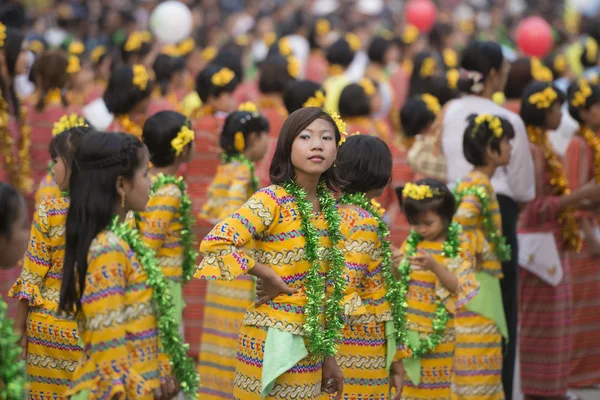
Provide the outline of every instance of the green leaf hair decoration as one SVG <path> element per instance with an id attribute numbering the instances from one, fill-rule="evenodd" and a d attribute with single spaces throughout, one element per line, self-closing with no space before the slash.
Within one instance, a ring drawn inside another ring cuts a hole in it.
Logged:
<path id="1" fill-rule="evenodd" d="M 162 186 L 169 184 L 177 185 L 181 192 L 181 204 L 180 208 L 181 222 L 184 228 L 181 232 L 181 238 L 183 249 L 183 262 L 182 266 L 183 274 L 183 283 L 187 283 L 192 277 L 196 268 L 196 261 L 199 254 L 194 243 L 193 228 L 195 224 L 195 220 L 192 214 L 192 203 L 187 191 L 187 186 L 182 177 L 166 176 L 160 172 L 157 177 L 155 182 L 152 187 L 152 193 L 156 193 Z"/>
<path id="2" fill-rule="evenodd" d="M 19 338 L 14 329 L 12 320 L 8 318 L 6 314 L 8 306 L 0 296 L 0 399 L 11 400 L 21 400 L 26 397 L 25 392 L 27 382 L 24 362 L 20 360 L 21 350 L 19 343 Z"/>
<path id="3" fill-rule="evenodd" d="M 251 172 L 251 186 L 252 192 L 256 192 L 259 187 L 259 181 L 255 173 L 255 164 L 242 154 L 241 153 L 230 155 L 232 154 L 222 153 L 221 159 L 224 164 L 235 162 L 245 165 Z"/>
<path id="4" fill-rule="evenodd" d="M 118 217 L 115 217 L 108 229 L 126 242 L 136 254 L 140 263 L 147 275 L 147 283 L 153 289 L 152 297 L 157 313 L 157 321 L 161 342 L 162 351 L 168 356 L 175 376 L 180 384 L 181 389 L 188 398 L 195 398 L 200 381 L 193 359 L 187 356 L 189 345 L 184 342 L 179 332 L 179 326 L 176 322 L 173 313 L 174 306 L 164 274 L 158 264 L 154 251 L 144 243 L 138 230 L 132 228 L 130 222 L 118 223 Z"/>
<path id="5" fill-rule="evenodd" d="M 294 197 L 301 220 L 302 231 L 306 241 L 305 248 L 305 258 L 311 265 L 306 278 L 305 289 L 307 297 L 307 304 L 305 308 L 306 321 L 304 327 L 308 340 L 308 352 L 314 358 L 334 356 L 341 339 L 341 332 L 344 325 L 343 306 L 342 302 L 345 285 L 345 262 L 343 253 L 339 246 L 343 240 L 340 232 L 341 218 L 336 206 L 336 201 L 332 193 L 323 182 L 319 183 L 317 191 L 318 198 L 327 226 L 329 238 L 331 245 L 325 261 L 329 262 L 330 267 L 325 277 L 320 274 L 319 239 L 316 228 L 311 222 L 313 211 L 312 204 L 308 201 L 306 191 L 298 186 L 295 181 L 288 181 L 282 185 L 290 195 Z M 326 283 L 333 286 L 332 294 L 326 299 Z M 323 304 L 325 304 L 324 315 L 322 315 Z"/>
<path id="6" fill-rule="evenodd" d="M 500 233 L 499 228 L 495 224 L 490 211 L 490 207 L 491 201 L 485 187 L 479 185 L 475 185 L 461 191 L 457 191 L 460 184 L 458 181 L 454 194 L 458 205 L 461 203 L 465 196 L 476 196 L 481 204 L 481 214 L 483 218 L 483 226 L 485 235 L 493 246 L 496 257 L 501 262 L 509 261 L 512 257 L 511 246 L 507 244 L 504 236 Z"/>

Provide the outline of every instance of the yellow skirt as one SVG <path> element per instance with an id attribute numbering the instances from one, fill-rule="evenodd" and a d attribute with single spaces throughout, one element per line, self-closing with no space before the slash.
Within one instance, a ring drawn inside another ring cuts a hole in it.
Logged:
<path id="1" fill-rule="evenodd" d="M 202 384 L 199 392 L 201 399 L 212 400 L 231 399 L 235 374 L 238 335 L 247 309 L 251 305 L 254 295 L 254 282 L 250 276 L 243 276 L 234 281 L 208 281 L 203 324 L 200 347 L 198 370 Z"/>
<path id="2" fill-rule="evenodd" d="M 82 355 L 82 349 L 79 345 L 79 337 L 77 331 L 77 323 L 73 320 L 54 316 L 54 312 L 37 307 L 32 309 L 29 315 L 27 323 L 27 346 L 26 369 L 29 382 L 27 399 L 41 399 L 45 398 L 60 399 L 66 399 L 65 394 L 72 382 L 74 372 Z"/>
<path id="3" fill-rule="evenodd" d="M 251 326 L 242 326 L 238 341 L 238 347 L 235 382 L 233 394 L 234 400 L 260 400 L 263 361 L 264 357 L 264 349 L 267 336 L 267 328 Z M 313 361 L 306 357 L 295 366 L 278 377 L 273 387 L 266 399 L 291 400 L 309 400 L 326 398 L 321 392 L 322 366 L 321 361 Z"/>

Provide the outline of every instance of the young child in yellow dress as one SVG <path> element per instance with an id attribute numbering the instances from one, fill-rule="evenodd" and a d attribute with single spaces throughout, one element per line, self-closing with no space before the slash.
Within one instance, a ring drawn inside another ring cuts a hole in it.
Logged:
<path id="1" fill-rule="evenodd" d="M 501 262 L 511 259 L 511 251 L 502 234 L 502 221 L 498 202 L 490 180 L 497 168 L 507 165 L 510 160 L 511 147 L 510 140 L 515 137 L 512 125 L 504 119 L 489 114 L 471 115 L 463 139 L 463 150 L 465 157 L 475 169 L 459 182 L 455 191 L 458 207 L 454 220 L 463 226 L 463 232 L 469 240 L 469 249 L 474 261 L 474 268 L 480 289 L 476 297 L 463 308 L 458 309 L 454 320 L 456 339 L 452 386 L 452 399 L 478 399 L 482 397 L 492 400 L 501 400 L 505 398 L 502 382 L 502 337 L 508 339 L 508 334 L 500 287 L 500 280 L 503 276 Z"/>
<path id="2" fill-rule="evenodd" d="M 401 291 L 406 298 L 400 309 L 401 319 L 406 318 L 406 327 L 395 327 L 404 330 L 400 344 L 410 350 L 411 357 L 403 360 L 405 375 L 402 398 L 411 398 L 443 400 L 451 398 L 452 370 L 454 360 L 455 338 L 454 315 L 478 294 L 478 286 L 472 266 L 468 245 L 459 225 L 452 221 L 456 208 L 455 195 L 443 184 L 433 179 L 425 179 L 412 183 L 407 183 L 403 189 L 397 189 L 402 208 L 411 228 L 409 236 L 400 248 L 403 256 L 399 269 Z"/>
<path id="3" fill-rule="evenodd" d="M 177 381 L 188 395 L 196 392 L 197 380 L 193 360 L 187 358 L 173 313 L 173 302 L 165 278 L 153 252 L 144 242 L 139 234 L 125 218 L 129 211 L 140 212 L 146 209 L 150 193 L 150 182 L 148 172 L 149 154 L 142 142 L 133 135 L 121 133 L 99 133 L 91 132 L 83 137 L 75 156 L 70 183 L 70 205 L 66 225 L 66 248 L 59 309 L 68 313 L 76 312 L 84 351 L 71 380 L 71 389 L 65 394 L 75 399 L 125 398 L 138 399 L 171 399 L 178 393 Z M 159 352 L 163 352 L 172 364 L 173 376 L 163 376 L 159 361 Z"/>
<path id="4" fill-rule="evenodd" d="M 234 386 L 237 340 L 244 316 L 254 297 L 254 283 L 251 276 L 241 276 L 233 281 L 208 281 L 202 333 L 200 343 L 199 368 L 202 384 L 200 391 L 204 399 L 218 399 L 232 395 Z M 240 107 L 245 110 L 233 112 L 227 117 L 221 135 L 220 144 L 223 149 L 222 162 L 210 187 L 207 200 L 203 207 L 202 218 L 217 222 L 227 217 L 241 207 L 258 189 L 258 183 L 255 171 L 255 163 L 263 157 L 266 149 L 269 126 L 268 121 L 260 114 L 252 103 L 245 103 Z"/>
<path id="5" fill-rule="evenodd" d="M 271 186 L 258 191 L 239 209 L 216 225 L 202 243 L 200 249 L 204 257 L 195 275 L 198 279 L 213 279 L 232 280 L 243 274 L 252 274 L 278 289 L 248 308 L 239 336 L 233 398 L 243 400 L 303 398 L 307 400 L 320 399 L 323 391 L 342 397 L 343 378 L 335 359 L 335 345 L 340 342 L 343 323 L 344 261 L 340 228 L 341 221 L 331 189 L 340 184 L 333 164 L 341 136 L 337 122 L 320 108 L 310 107 L 296 111 L 284 123 L 270 170 Z M 326 286 L 331 286 L 331 290 L 326 296 Z"/>
<path id="6" fill-rule="evenodd" d="M 66 399 L 66 393 L 82 353 L 79 343 L 78 327 L 74 318 L 58 311 L 59 299 L 63 270 L 66 220 L 70 201 L 68 197 L 59 194 L 68 190 L 73 158 L 83 136 L 88 135 L 89 127 L 75 127 L 64 131 L 51 139 L 50 152 L 54 160 L 53 173 L 57 186 L 59 196 L 42 201 L 34 214 L 34 219 L 31 229 L 31 237 L 24 260 L 22 273 L 9 292 L 9 296 L 19 300 L 16 319 L 16 331 L 23 336 L 22 342 L 28 355 L 27 372 L 29 378 L 28 397 L 41 397 L 50 396 L 60 399 Z"/>

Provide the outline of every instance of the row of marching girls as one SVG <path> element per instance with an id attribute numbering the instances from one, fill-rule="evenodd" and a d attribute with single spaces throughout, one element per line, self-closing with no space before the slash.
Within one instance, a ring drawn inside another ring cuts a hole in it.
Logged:
<path id="1" fill-rule="evenodd" d="M 180 391 L 191 396 L 197 390 L 198 378 L 193 360 L 188 358 L 180 333 L 183 306 L 182 285 L 192 277 L 197 254 L 192 243 L 191 203 L 182 180 L 175 177 L 177 169 L 193 154 L 194 134 L 187 119 L 177 112 L 165 111 L 150 117 L 144 126 L 143 141 L 132 135 L 121 133 L 104 133 L 91 130 L 82 118 L 70 116 L 60 120 L 50 146 L 53 179 L 59 191 L 57 196 L 46 196 L 35 213 L 21 275 L 9 293 L 20 301 L 14 327 L 25 349 L 29 397 L 50 396 L 57 398 L 106 398 L 123 396 L 129 398 L 171 398 Z"/>

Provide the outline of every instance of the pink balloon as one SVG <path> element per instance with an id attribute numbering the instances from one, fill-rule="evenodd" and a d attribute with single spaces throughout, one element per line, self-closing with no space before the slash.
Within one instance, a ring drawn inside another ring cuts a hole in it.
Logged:
<path id="1" fill-rule="evenodd" d="M 434 3 L 430 0 L 412 0 L 406 5 L 405 9 L 406 21 L 416 27 L 422 32 L 429 32 L 437 20 L 437 9 Z"/>
<path id="2" fill-rule="evenodd" d="M 552 30 L 549 24 L 543 19 L 536 16 L 532 16 L 521 21 L 516 31 L 516 42 L 518 46 L 526 55 L 536 57 L 543 58 L 549 53 L 553 46 L 553 39 Z"/>

